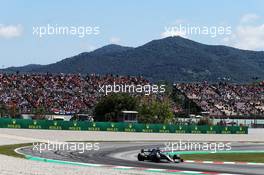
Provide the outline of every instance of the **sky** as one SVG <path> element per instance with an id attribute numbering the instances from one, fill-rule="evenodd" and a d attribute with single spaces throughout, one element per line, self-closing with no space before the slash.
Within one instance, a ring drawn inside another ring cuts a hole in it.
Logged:
<path id="1" fill-rule="evenodd" d="M 207 0 L 187 0 L 183 1 L 177 0 L 100 0 L 93 1 L 89 0 L 47 0 L 43 1 L 23 0 L 0 0 L 0 68 L 4 68 L 12 66 L 20 66 L 30 64 L 47 64 L 56 62 L 68 57 L 74 56 L 83 52 L 88 52 L 109 44 L 116 44 L 135 47 L 142 45 L 152 40 L 177 35 L 206 44 L 221 45 L 226 45 L 242 49 L 264 51 L 264 1 L 260 0 L 223 0 L 219 1 Z M 56 32 L 61 27 L 67 28 L 68 34 Z M 187 32 L 191 27 L 198 28 L 200 32 Z"/>

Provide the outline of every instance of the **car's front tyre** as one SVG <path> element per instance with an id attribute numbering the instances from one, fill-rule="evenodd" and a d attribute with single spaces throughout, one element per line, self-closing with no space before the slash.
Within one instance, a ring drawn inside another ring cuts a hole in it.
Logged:
<path id="1" fill-rule="evenodd" d="M 175 163 L 178 163 L 183 162 L 183 159 L 178 155 L 173 155 L 173 159 Z"/>

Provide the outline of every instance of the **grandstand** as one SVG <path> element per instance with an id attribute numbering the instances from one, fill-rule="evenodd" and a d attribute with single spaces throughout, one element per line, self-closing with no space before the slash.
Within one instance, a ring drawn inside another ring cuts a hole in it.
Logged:
<path id="1" fill-rule="evenodd" d="M 105 94 L 100 94 L 98 89 L 99 85 L 108 84 L 113 84 L 113 82 L 121 84 L 145 84 L 149 82 L 141 77 L 122 76 L 104 75 L 106 76 L 90 75 L 85 76 L 69 74 L 70 75 L 60 74 L 55 75 L 49 74 L 0 74 L 0 104 L 15 113 L 24 114 L 40 113 L 51 114 L 62 114 L 67 115 L 78 113 L 90 113 L 92 109 L 100 97 Z"/>
<path id="2" fill-rule="evenodd" d="M 13 117 L 17 115 L 34 114 L 39 116 L 46 115 L 53 115 L 55 114 L 62 115 L 85 114 L 90 115 L 94 107 L 100 98 L 105 95 L 99 92 L 98 85 L 118 83 L 119 84 L 127 84 L 142 85 L 151 83 L 142 77 L 103 75 L 88 75 L 84 76 L 77 74 L 0 74 L 0 99 L 1 115 L 7 115 Z M 224 83 L 210 84 L 206 82 L 201 83 L 178 83 L 174 85 L 175 89 L 202 109 L 201 114 L 205 114 L 211 117 L 218 118 L 231 117 L 231 118 L 244 116 L 248 119 L 253 118 L 262 118 L 264 115 L 264 83 L 254 84 L 245 84 L 247 85 Z M 184 112 L 184 107 L 179 102 L 175 102 L 172 106 L 175 114 Z"/>
<path id="3" fill-rule="evenodd" d="M 264 116 L 264 88 L 263 84 L 245 84 L 247 85 L 233 84 L 225 83 L 211 84 L 205 82 L 203 83 L 180 83 L 175 85 L 176 89 L 187 96 L 187 97 L 193 101 L 199 106 L 201 107 L 203 111 L 208 113 L 211 116 L 253 116 L 251 115 L 258 116 Z"/>

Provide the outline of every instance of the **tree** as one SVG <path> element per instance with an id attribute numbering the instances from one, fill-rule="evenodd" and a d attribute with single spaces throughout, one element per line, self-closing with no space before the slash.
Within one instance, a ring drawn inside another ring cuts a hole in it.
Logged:
<path id="1" fill-rule="evenodd" d="M 200 125 L 211 125 L 209 126 L 213 125 L 213 122 L 207 117 L 203 117 L 202 119 L 201 117 L 197 124 Z"/>
<path id="2" fill-rule="evenodd" d="M 141 102 L 139 109 L 139 122 L 146 123 L 170 123 L 173 119 L 173 113 L 172 109 L 171 100 L 168 98 L 164 98 L 163 100 L 159 100 L 154 98 L 152 99 L 143 99 Z"/>
<path id="3" fill-rule="evenodd" d="M 133 110 L 131 111 L 137 110 L 138 106 L 138 99 L 135 97 L 125 93 L 115 93 L 102 97 L 95 107 L 94 112 L 96 121 L 118 121 L 118 116 L 120 116 L 121 112 L 121 111 L 128 110 Z"/>
<path id="4" fill-rule="evenodd" d="M 139 113 L 138 121 L 142 123 L 169 123 L 173 120 L 172 103 L 171 99 L 163 97 L 161 101 L 156 97 L 152 97 L 146 96 L 140 97 L 130 96 L 129 94 L 121 93 L 116 93 L 103 97 L 95 107 L 94 113 L 96 121 L 118 121 L 118 116 L 121 116 L 121 111 L 128 110 L 134 111 L 138 111 Z"/>
<path id="5" fill-rule="evenodd" d="M 20 116 L 20 112 L 18 107 L 16 103 L 13 103 L 9 109 L 8 107 L 8 112 L 12 118 L 16 118 Z"/>
<path id="6" fill-rule="evenodd" d="M 37 119 L 43 119 L 45 117 L 46 111 L 45 107 L 41 106 L 39 107 L 37 107 L 34 111 L 34 118 Z"/>

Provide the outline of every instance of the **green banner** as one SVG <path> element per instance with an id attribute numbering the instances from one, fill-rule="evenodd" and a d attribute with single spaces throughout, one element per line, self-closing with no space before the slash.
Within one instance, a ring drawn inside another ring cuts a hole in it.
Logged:
<path id="1" fill-rule="evenodd" d="M 201 134 L 248 134 L 248 128 L 240 126 L 209 126 L 205 125 L 201 126 L 197 125 L 180 125 L 158 124 L 150 124 L 132 123 L 110 122 L 95 122 L 73 121 L 64 121 L 42 120 L 16 119 L 4 118 L 0 118 L 0 128 L 10 128 L 21 129 L 19 128 L 28 129 L 38 129 L 61 130 L 86 131 L 99 131 L 122 132 L 135 132 L 158 133 L 176 133 L 180 134 L 184 133 Z"/>

